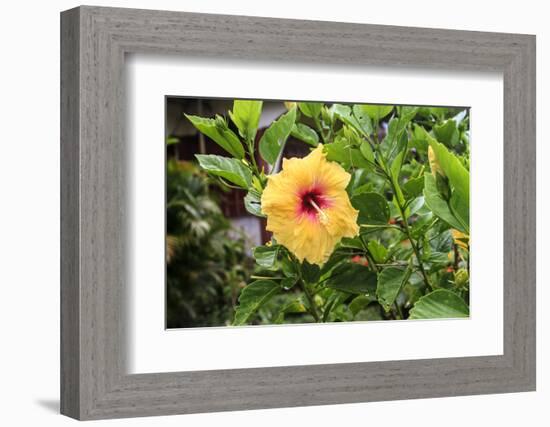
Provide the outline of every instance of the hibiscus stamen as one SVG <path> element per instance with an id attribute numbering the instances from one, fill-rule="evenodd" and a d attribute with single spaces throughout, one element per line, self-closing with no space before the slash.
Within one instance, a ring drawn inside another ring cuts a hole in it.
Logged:
<path id="1" fill-rule="evenodd" d="M 312 207 L 317 211 L 318 217 L 321 223 L 326 225 L 329 221 L 329 217 L 328 216 L 316 203 L 313 199 L 314 198 L 309 198 L 308 202 L 309 202 Z"/>

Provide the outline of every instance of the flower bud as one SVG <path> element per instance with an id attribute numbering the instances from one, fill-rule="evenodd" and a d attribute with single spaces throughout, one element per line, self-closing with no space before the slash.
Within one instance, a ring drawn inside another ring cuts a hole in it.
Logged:
<path id="1" fill-rule="evenodd" d="M 462 268 L 455 273 L 455 284 L 457 288 L 466 288 L 469 280 L 469 275 L 467 270 Z"/>

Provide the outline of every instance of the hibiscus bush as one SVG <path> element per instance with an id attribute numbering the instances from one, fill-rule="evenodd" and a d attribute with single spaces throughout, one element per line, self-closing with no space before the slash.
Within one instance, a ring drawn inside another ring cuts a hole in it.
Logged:
<path id="1" fill-rule="evenodd" d="M 304 102 L 285 102 L 287 111 L 271 123 L 261 135 L 257 136 L 263 101 L 236 100 L 227 115 L 211 117 L 186 116 L 196 129 L 224 149 L 227 155 L 195 155 L 201 168 L 224 185 L 247 190 L 242 202 L 250 214 L 265 218 L 272 240 L 252 249 L 257 269 L 240 291 L 231 324 L 340 321 L 468 317 L 469 311 L 469 111 L 463 108 L 455 108 Z M 309 154 L 302 158 L 284 158 L 284 147 L 290 136 L 309 147 Z"/>

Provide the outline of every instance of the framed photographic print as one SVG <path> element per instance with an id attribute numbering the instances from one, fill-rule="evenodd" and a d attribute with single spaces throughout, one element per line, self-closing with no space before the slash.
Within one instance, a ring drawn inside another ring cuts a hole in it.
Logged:
<path id="1" fill-rule="evenodd" d="M 535 390 L 535 36 L 93 7 L 82 6 L 62 13 L 61 119 L 62 203 L 61 405 L 63 413 L 79 420 L 296 406 Z"/>

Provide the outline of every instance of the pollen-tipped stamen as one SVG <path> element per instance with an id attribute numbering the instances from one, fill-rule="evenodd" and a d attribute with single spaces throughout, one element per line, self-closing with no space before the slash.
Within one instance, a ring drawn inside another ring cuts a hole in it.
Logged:
<path id="1" fill-rule="evenodd" d="M 320 221 L 322 224 L 326 224 L 329 222 L 329 218 L 327 214 L 317 205 L 313 199 L 309 199 L 308 201 L 313 208 L 317 211 L 318 217 Z"/>

